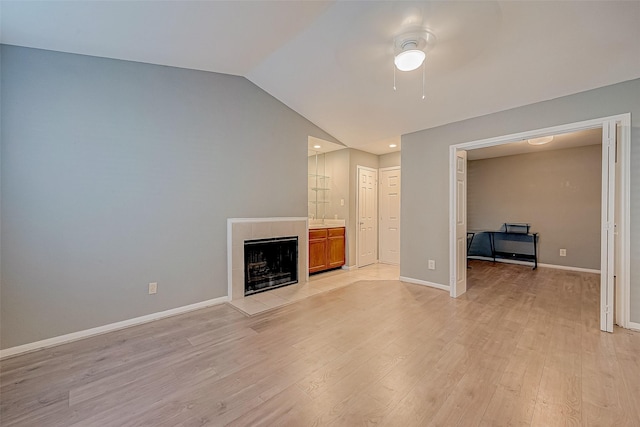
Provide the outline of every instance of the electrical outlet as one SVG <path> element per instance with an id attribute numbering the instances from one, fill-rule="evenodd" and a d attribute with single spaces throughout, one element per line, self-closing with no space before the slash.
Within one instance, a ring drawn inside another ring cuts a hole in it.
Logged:
<path id="1" fill-rule="evenodd" d="M 435 270 L 436 266 L 435 265 L 435 260 L 428 260 L 428 269 L 433 270 Z"/>
<path id="2" fill-rule="evenodd" d="M 153 283 L 149 283 L 148 288 L 148 292 L 151 296 L 151 294 L 156 294 L 157 292 L 157 282 L 151 282 Z"/>
<path id="3" fill-rule="evenodd" d="M 559 251 L 559 255 L 563 257 L 565 257 L 567 254 L 566 249 L 560 249 Z"/>

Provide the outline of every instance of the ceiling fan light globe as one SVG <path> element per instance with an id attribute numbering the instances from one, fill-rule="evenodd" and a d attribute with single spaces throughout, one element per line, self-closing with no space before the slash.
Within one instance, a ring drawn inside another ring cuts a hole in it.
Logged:
<path id="1" fill-rule="evenodd" d="M 401 52 L 395 56 L 394 62 L 399 71 L 411 71 L 419 68 L 422 64 L 426 56 L 424 52 L 418 49 L 412 49 Z"/>

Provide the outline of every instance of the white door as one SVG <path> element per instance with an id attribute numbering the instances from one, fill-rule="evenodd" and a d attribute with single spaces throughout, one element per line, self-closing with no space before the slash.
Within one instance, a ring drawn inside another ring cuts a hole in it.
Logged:
<path id="1" fill-rule="evenodd" d="M 401 183 L 401 171 L 399 167 L 394 168 L 386 168 L 380 170 L 380 196 L 379 201 L 380 219 L 379 226 L 380 230 L 379 237 L 379 258 L 380 262 L 395 264 L 400 264 L 400 205 Z"/>
<path id="2" fill-rule="evenodd" d="M 455 270 L 455 281 L 452 285 L 451 292 L 451 297 L 457 297 L 465 293 L 467 289 L 466 276 L 467 239 L 466 235 L 467 229 L 466 189 L 467 179 L 466 173 L 467 163 L 467 152 L 463 150 L 457 150 L 455 160 L 455 181 L 454 196 L 456 216 L 455 219 L 455 253 L 453 267 Z"/>
<path id="3" fill-rule="evenodd" d="M 358 205 L 357 209 L 358 213 L 357 260 L 357 266 L 360 267 L 377 262 L 377 170 L 364 167 L 358 165 Z"/>
<path id="4" fill-rule="evenodd" d="M 624 196 L 622 191 L 623 187 L 622 182 L 623 177 L 622 172 L 621 150 L 622 146 L 621 141 L 621 126 L 617 123 L 616 130 L 616 146 L 615 169 L 615 206 L 614 243 L 614 297 L 615 301 L 614 306 L 614 321 L 617 325 L 625 327 L 625 311 L 626 309 L 623 296 L 624 292 L 621 279 L 623 272 L 623 256 L 621 228 L 622 222 L 622 200 Z"/>
<path id="5" fill-rule="evenodd" d="M 601 219 L 602 223 L 601 242 L 601 300 L 600 327 L 601 331 L 613 332 L 613 325 L 614 315 L 613 311 L 614 303 L 614 238 L 615 210 L 615 168 L 616 146 L 616 121 L 609 121 L 603 125 L 602 150 L 602 208 Z"/>

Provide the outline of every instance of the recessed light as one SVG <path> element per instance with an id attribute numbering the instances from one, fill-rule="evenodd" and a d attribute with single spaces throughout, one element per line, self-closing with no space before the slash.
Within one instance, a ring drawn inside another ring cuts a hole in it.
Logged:
<path id="1" fill-rule="evenodd" d="M 552 136 L 545 136 L 547 137 L 542 137 L 538 138 L 528 139 L 528 144 L 533 145 L 543 145 L 548 143 L 552 141 L 554 137 Z"/>
<path id="2" fill-rule="evenodd" d="M 389 144 L 389 147 L 392 148 L 396 148 L 397 146 L 397 144 Z"/>
<path id="3" fill-rule="evenodd" d="M 318 149 L 322 147 L 319 145 L 314 145 L 313 148 Z"/>

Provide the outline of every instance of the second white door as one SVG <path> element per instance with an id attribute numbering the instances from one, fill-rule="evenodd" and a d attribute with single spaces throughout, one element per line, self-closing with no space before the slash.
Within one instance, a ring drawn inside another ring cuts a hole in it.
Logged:
<path id="1" fill-rule="evenodd" d="M 360 267 L 377 262 L 377 170 L 360 166 L 358 166 L 358 225 L 357 229 L 358 233 L 357 240 L 357 266 Z"/>
<path id="2" fill-rule="evenodd" d="M 392 264 L 400 264 L 400 206 L 401 184 L 401 171 L 399 167 L 393 168 L 380 169 L 380 197 L 379 201 L 380 219 L 379 227 L 380 231 L 379 238 L 379 258 L 380 262 Z"/>

